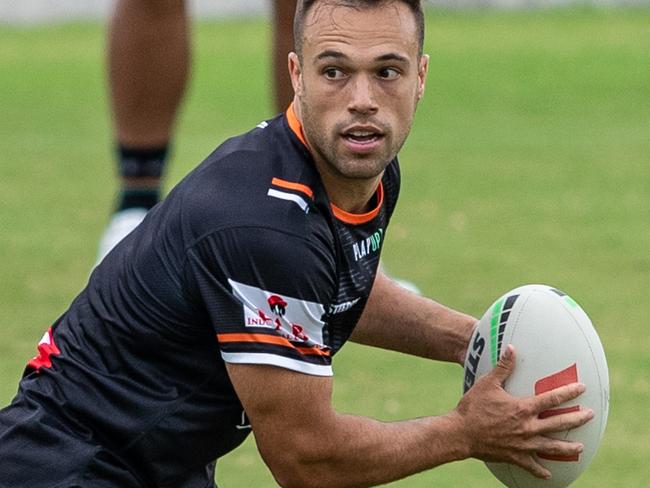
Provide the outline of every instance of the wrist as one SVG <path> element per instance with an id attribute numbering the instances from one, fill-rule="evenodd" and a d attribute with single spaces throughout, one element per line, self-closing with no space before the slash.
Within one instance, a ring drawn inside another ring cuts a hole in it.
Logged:
<path id="1" fill-rule="evenodd" d="M 461 327 L 463 331 L 462 334 L 463 338 L 461 342 L 461 346 L 459 347 L 455 357 L 456 358 L 456 362 L 462 366 L 464 366 L 465 359 L 471 338 L 475 329 L 478 325 L 479 321 L 475 318 L 470 316 L 466 316 L 466 319 Z"/>
<path id="2" fill-rule="evenodd" d="M 428 467 L 431 468 L 444 464 L 465 459 L 471 457 L 471 450 L 464 418 L 455 410 L 447 414 L 426 419 L 428 422 L 427 444 L 429 448 L 429 456 Z"/>
<path id="3" fill-rule="evenodd" d="M 472 444 L 468 432 L 465 417 L 456 410 L 454 410 L 442 417 L 446 419 L 449 424 L 450 433 L 450 437 L 453 441 L 448 446 L 449 452 L 454 457 L 453 461 L 459 461 L 472 457 Z"/>

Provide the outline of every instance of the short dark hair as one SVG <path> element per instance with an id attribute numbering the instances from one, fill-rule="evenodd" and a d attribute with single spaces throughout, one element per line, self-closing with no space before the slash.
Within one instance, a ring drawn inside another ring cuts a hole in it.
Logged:
<path id="1" fill-rule="evenodd" d="M 314 5 L 320 1 L 331 5 L 348 7 L 360 10 L 362 9 L 375 8 L 383 4 L 398 3 L 403 3 L 407 5 L 415 17 L 418 35 L 418 49 L 419 55 L 422 55 L 423 50 L 425 23 L 423 10 L 421 4 L 421 0 L 299 0 L 297 6 L 294 21 L 293 31 L 295 52 L 302 58 L 302 50 L 303 36 L 305 25 L 305 20 L 309 12 Z"/>

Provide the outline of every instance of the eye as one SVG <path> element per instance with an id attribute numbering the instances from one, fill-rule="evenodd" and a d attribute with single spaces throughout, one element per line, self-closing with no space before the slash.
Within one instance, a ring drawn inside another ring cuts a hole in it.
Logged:
<path id="1" fill-rule="evenodd" d="M 330 67 L 323 69 L 323 74 L 327 80 L 339 80 L 344 78 L 345 77 L 345 73 L 341 70 L 337 68 Z"/>
<path id="2" fill-rule="evenodd" d="M 393 68 L 381 68 L 377 73 L 380 79 L 390 80 L 398 78 L 400 75 L 400 73 L 397 69 Z"/>

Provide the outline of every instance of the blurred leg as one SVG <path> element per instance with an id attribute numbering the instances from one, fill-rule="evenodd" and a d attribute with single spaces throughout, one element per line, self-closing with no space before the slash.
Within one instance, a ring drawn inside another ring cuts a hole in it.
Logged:
<path id="1" fill-rule="evenodd" d="M 142 220 L 147 211 L 160 200 L 160 187 L 176 116 L 188 79 L 190 59 L 188 10 L 183 0 L 117 0 L 108 35 L 108 68 L 109 90 L 114 126 L 121 187 L 115 213 L 100 242 L 98 261 Z"/>
<path id="2" fill-rule="evenodd" d="M 296 0 L 273 0 L 273 68 L 275 104 L 276 112 L 284 112 L 293 99 L 294 94 L 290 79 L 288 72 L 288 63 L 287 58 L 289 52 L 293 51 L 293 19 L 296 7 Z"/>
<path id="3" fill-rule="evenodd" d="M 139 147 L 153 147 L 165 145 L 169 142 L 175 117 L 188 79 L 190 53 L 188 15 L 184 0 L 118 0 L 110 27 L 108 41 L 108 62 L 110 93 L 117 141 L 128 146 Z"/>

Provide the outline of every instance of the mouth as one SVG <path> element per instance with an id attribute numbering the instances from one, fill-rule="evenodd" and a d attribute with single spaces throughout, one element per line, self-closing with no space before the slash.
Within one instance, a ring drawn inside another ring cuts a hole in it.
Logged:
<path id="1" fill-rule="evenodd" d="M 347 147 L 355 152 L 367 152 L 375 149 L 381 142 L 385 136 L 381 130 L 371 126 L 357 126 L 344 130 L 341 134 Z"/>

